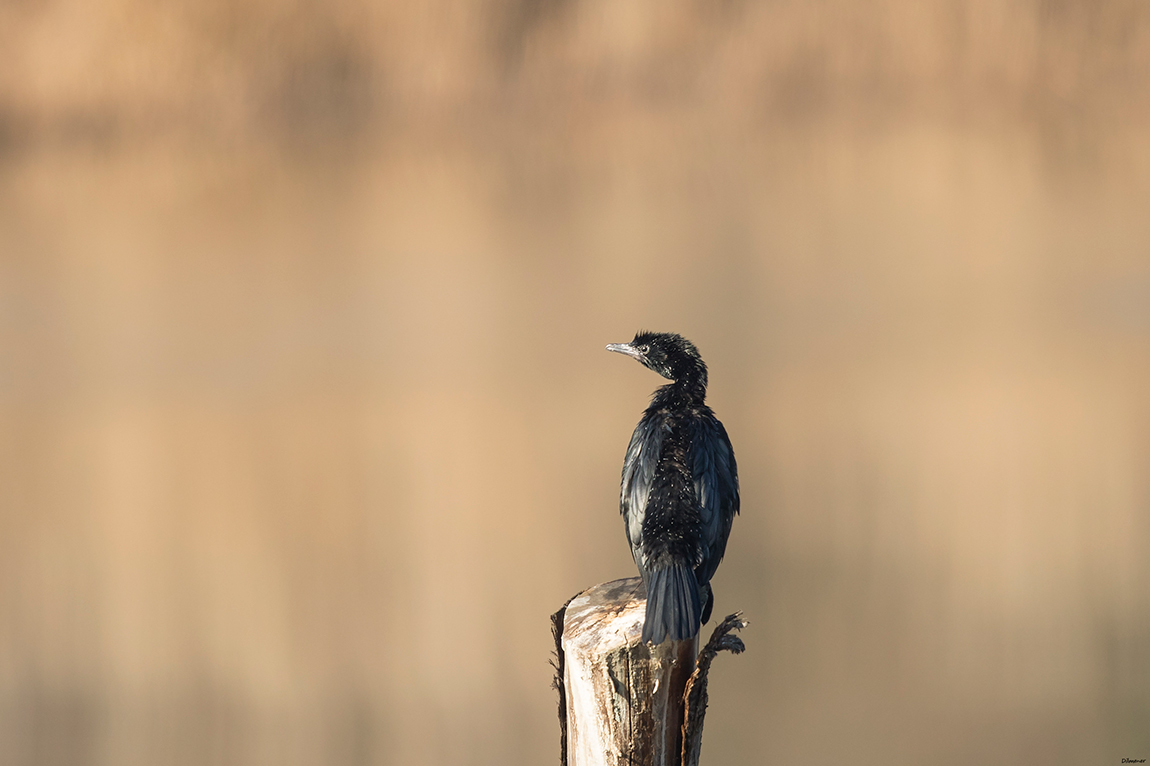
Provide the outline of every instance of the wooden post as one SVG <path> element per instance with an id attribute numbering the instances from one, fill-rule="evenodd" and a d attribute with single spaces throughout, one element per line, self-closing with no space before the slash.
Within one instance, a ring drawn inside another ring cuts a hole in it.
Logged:
<path id="1" fill-rule="evenodd" d="M 719 624 L 696 664 L 698 637 L 683 641 L 666 641 L 656 647 L 640 642 L 646 602 L 641 579 L 629 578 L 594 586 L 573 598 L 552 617 L 557 654 L 556 685 L 560 694 L 561 766 L 698 766 L 706 701 L 707 671 L 715 654 L 720 650 L 743 651 L 742 641 L 729 633 L 746 625 L 736 613 Z"/>
<path id="2" fill-rule="evenodd" d="M 667 641 L 653 647 L 640 641 L 645 607 L 645 592 L 640 578 L 629 578 L 598 585 L 578 595 L 566 608 L 562 637 L 565 667 L 568 749 L 568 766 L 609 766 L 639 764 L 655 766 L 680 766 L 683 711 L 683 692 L 695 664 L 697 640 Z"/>

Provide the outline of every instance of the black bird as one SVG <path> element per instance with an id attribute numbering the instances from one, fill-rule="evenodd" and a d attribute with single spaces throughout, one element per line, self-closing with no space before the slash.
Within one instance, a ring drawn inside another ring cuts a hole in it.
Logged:
<path id="1" fill-rule="evenodd" d="M 629 355 L 673 383 L 658 388 L 630 439 L 622 473 L 620 505 L 632 554 L 646 587 L 647 598 L 642 640 L 658 644 L 668 637 L 675 641 L 692 638 L 710 617 L 714 597 L 709 583 L 722 559 L 734 517 L 740 509 L 736 460 L 725 428 L 705 403 L 708 371 L 694 344 L 677 334 L 639 332 L 630 343 L 607 345 L 607 350 Z"/>

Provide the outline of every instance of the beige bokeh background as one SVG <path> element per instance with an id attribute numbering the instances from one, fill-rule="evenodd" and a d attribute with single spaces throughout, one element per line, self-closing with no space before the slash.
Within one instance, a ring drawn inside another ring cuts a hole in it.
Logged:
<path id="1" fill-rule="evenodd" d="M 717 661 L 703 754 L 709 764 L 1109 764 L 1150 754 L 1150 7 L 1139 0 L 743 2 L 739 0 L 434 0 L 428 3 L 51 0 L 0 5 L 0 763 L 19 765 L 308 764 L 554 764 L 558 750 L 547 616 L 581 587 L 633 573 L 617 513 L 617 476 L 629 434 L 658 379 L 602 348 L 644 327 L 678 331 L 697 341 L 712 369 L 711 402 L 731 433 L 740 462 L 744 505 L 716 583 L 718 613 L 745 609 L 747 654 Z"/>

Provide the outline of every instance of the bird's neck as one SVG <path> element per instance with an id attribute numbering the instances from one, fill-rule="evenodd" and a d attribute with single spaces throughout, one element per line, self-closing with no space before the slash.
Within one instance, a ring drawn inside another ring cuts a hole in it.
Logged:
<path id="1" fill-rule="evenodd" d="M 659 408 L 685 408 L 704 404 L 706 393 L 706 384 L 696 380 L 684 379 L 675 381 L 658 389 L 655 394 L 652 401 L 652 407 Z"/>

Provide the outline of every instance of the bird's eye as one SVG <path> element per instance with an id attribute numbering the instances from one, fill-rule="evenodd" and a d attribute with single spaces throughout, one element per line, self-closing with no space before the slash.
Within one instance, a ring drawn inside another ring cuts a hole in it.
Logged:
<path id="1" fill-rule="evenodd" d="M 643 354 L 647 354 L 649 351 L 649 346 L 645 345 L 643 345 L 639 347 L 639 351 Z"/>

